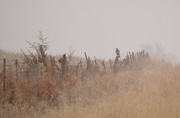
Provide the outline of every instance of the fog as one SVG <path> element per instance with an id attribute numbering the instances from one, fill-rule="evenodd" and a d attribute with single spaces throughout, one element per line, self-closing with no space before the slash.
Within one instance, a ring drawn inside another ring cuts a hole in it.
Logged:
<path id="1" fill-rule="evenodd" d="M 49 53 L 58 54 L 67 53 L 70 46 L 75 50 L 75 55 L 83 57 L 85 51 L 91 57 L 95 57 L 104 59 L 115 58 L 115 48 L 119 48 L 122 56 L 126 54 L 127 51 L 139 51 L 143 49 L 149 51 L 152 56 L 161 59 L 169 60 L 175 62 L 180 61 L 180 21 L 180 0 L 102 0 L 12 0 L 0 0 L 0 48 L 6 50 L 19 52 L 21 49 L 25 49 L 29 46 L 26 41 L 36 41 L 40 30 L 46 38 L 47 36 L 50 47 Z"/>

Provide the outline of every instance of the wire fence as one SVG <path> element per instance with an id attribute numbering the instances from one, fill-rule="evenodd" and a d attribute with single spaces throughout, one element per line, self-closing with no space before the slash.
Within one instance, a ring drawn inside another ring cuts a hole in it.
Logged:
<path id="1" fill-rule="evenodd" d="M 140 65 L 143 60 L 141 59 L 148 59 L 149 55 L 143 51 L 135 54 L 134 52 L 132 53 L 129 52 L 125 58 L 120 60 L 120 55 L 117 51 L 117 55 L 115 59 L 115 60 L 104 61 L 100 60 L 99 61 L 95 59 L 95 60 L 90 59 L 85 52 L 85 60 L 82 62 L 81 60 L 75 64 L 70 63 L 66 60 L 66 56 L 64 53 L 63 57 L 56 61 L 55 58 L 47 58 L 43 59 L 48 62 L 46 63 L 42 63 L 45 61 L 38 60 L 34 60 L 34 58 L 27 58 L 27 60 L 20 61 L 11 59 L 12 60 L 7 60 L 4 58 L 0 58 L 0 92 L 3 94 L 0 94 L 0 99 L 2 99 L 2 102 L 4 106 L 5 104 L 6 92 L 10 89 L 14 89 L 14 87 L 11 87 L 8 82 L 9 81 L 14 80 L 12 81 L 18 84 L 16 85 L 23 84 L 20 80 L 26 80 L 24 81 L 28 84 L 32 82 L 36 82 L 36 79 L 40 79 L 49 78 L 55 80 L 58 84 L 57 83 L 62 91 L 65 87 L 67 80 L 68 82 L 75 78 L 80 78 L 80 80 L 83 84 L 86 83 L 86 79 L 95 77 L 96 76 L 93 76 L 98 74 L 102 76 L 108 72 L 112 72 L 116 74 L 121 71 L 123 71 L 137 69 L 138 65 Z M 66 78 L 70 78 L 69 80 Z M 66 85 L 69 86 L 69 84 Z"/>
<path id="2" fill-rule="evenodd" d="M 36 64 L 30 61 L 28 62 L 21 62 L 17 60 L 14 60 L 14 62 L 10 62 L 13 64 L 8 64 L 7 60 L 5 59 L 0 58 L 0 76 L 1 80 L 9 78 L 13 79 L 14 78 L 16 79 L 21 78 L 28 79 L 30 75 L 31 76 L 39 76 L 44 74 L 42 73 L 52 73 L 52 74 L 54 77 L 53 78 L 57 77 L 58 74 L 60 79 L 61 76 L 62 78 L 62 68 L 58 61 L 54 61 L 50 66 L 48 69 L 41 63 L 36 63 Z M 77 71 L 80 71 L 80 67 L 77 67 L 80 65 L 75 65 L 73 66 L 68 66 L 69 70 L 68 71 L 72 73 L 74 72 L 75 74 L 75 71 L 77 75 L 78 72 Z M 85 69 L 87 65 L 85 64 L 81 64 L 81 69 Z"/>
<path id="3" fill-rule="evenodd" d="M 66 59 L 66 55 L 63 55 L 63 56 L 60 60 L 56 61 L 56 60 L 52 58 L 48 60 L 48 66 L 45 64 L 41 63 L 37 61 L 34 62 L 33 60 L 29 61 L 28 60 L 23 62 L 16 60 L 9 62 L 5 59 L 4 58 L 0 58 L 0 81 L 2 81 L 3 85 L 3 90 L 5 89 L 6 79 L 20 79 L 18 78 L 28 79 L 33 77 L 37 78 L 44 78 L 45 74 L 51 74 L 52 79 L 60 79 L 61 83 L 66 73 L 67 73 L 71 75 L 79 76 L 82 80 L 85 76 L 89 76 L 97 74 L 103 74 L 100 72 L 105 72 L 109 69 L 116 73 L 121 70 L 126 69 L 132 69 L 138 65 L 139 64 L 140 64 L 143 58 L 149 58 L 149 54 L 144 51 L 142 51 L 135 54 L 134 52 L 132 53 L 129 52 L 126 57 L 122 61 L 118 59 L 120 58 L 119 54 L 118 53 L 114 61 L 109 60 L 109 64 L 108 68 L 104 61 L 100 62 L 102 63 L 97 63 L 96 58 L 93 62 L 85 53 L 86 61 L 83 63 L 80 59 L 80 62 L 74 65 L 68 65 L 68 63 Z"/>

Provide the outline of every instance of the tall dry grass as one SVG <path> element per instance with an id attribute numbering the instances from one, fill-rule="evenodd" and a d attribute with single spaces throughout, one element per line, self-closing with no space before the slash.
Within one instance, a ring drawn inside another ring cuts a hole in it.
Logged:
<path id="1" fill-rule="evenodd" d="M 41 117 L 44 118 L 48 117 L 51 118 L 111 118 L 122 118 L 120 117 L 127 118 L 180 118 L 180 73 L 179 75 L 180 69 L 180 65 L 174 66 L 170 64 L 159 64 L 154 67 L 149 67 L 145 68 L 139 72 L 140 71 L 130 72 L 122 72 L 115 76 L 113 75 L 107 75 L 104 77 L 99 77 L 92 81 L 90 80 L 88 84 L 92 91 L 92 93 L 85 89 L 84 88 L 85 93 L 82 93 L 81 99 L 78 103 L 69 105 L 65 105 L 63 109 L 60 107 L 55 109 L 51 109 Z"/>
<path id="2" fill-rule="evenodd" d="M 93 77 L 86 78 L 82 83 L 79 78 L 75 78 L 67 75 L 63 85 L 64 90 L 61 90 L 59 86 L 58 81 L 50 79 L 51 78 L 48 74 L 44 79 L 39 79 L 35 78 L 30 84 L 24 84 L 27 82 L 19 82 L 19 86 L 14 95 L 14 100 L 17 101 L 12 104 L 6 104 L 6 109 L 0 108 L 0 117 L 5 118 L 29 118 L 33 117 L 42 118 L 122 118 L 120 117 L 127 118 L 179 118 L 180 116 L 180 65 L 173 65 L 169 63 L 160 63 L 153 61 L 149 61 L 147 65 L 140 65 L 137 69 L 126 71 L 122 71 L 117 74 L 115 74 L 108 72 L 104 75 L 97 75 Z M 9 95 L 13 94 L 9 90 Z"/>

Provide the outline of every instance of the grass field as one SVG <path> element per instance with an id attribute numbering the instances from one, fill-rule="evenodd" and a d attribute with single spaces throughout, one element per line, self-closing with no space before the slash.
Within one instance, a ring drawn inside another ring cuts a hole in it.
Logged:
<path id="1" fill-rule="evenodd" d="M 54 118 L 87 118 L 180 118 L 180 96 L 179 92 L 180 88 L 180 66 L 171 67 L 173 66 L 166 63 L 150 69 L 144 69 L 140 72 L 122 72 L 115 76 L 105 75 L 108 77 L 99 77 L 87 84 L 92 90 L 92 95 L 90 95 L 88 90 L 85 89 L 85 93 L 82 94 L 80 98 L 82 99 L 78 103 L 70 105 L 65 105 L 62 110 L 61 107 L 54 109 L 50 109 L 41 117 Z"/>
<path id="2" fill-rule="evenodd" d="M 57 81 L 52 79 L 50 75 L 47 74 L 44 79 L 41 79 L 33 77 L 31 78 L 31 82 L 27 84 L 25 80 L 21 79 L 17 82 L 10 80 L 6 84 L 12 88 L 17 85 L 16 90 L 7 89 L 6 96 L 9 102 L 5 104 L 5 110 L 1 102 L 0 111 L 0 118 L 34 118 L 32 117 L 40 118 L 180 118 L 180 65 L 173 65 L 170 63 L 166 63 L 158 62 L 153 60 L 149 60 L 146 65 L 142 65 L 136 69 L 130 70 L 126 70 L 115 73 L 108 71 L 103 75 L 96 75 L 92 77 L 86 77 L 83 83 L 80 78 L 69 76 L 67 75 L 64 83 L 65 89 L 61 90 Z M 2 92 L 2 83 L 0 89 Z"/>

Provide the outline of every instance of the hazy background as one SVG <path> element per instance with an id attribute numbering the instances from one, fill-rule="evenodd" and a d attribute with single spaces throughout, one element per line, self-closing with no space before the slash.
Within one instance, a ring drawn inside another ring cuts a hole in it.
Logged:
<path id="1" fill-rule="evenodd" d="M 48 37 L 50 44 L 50 53 L 57 54 L 67 53 L 69 45 L 76 50 L 75 55 L 80 56 L 84 56 L 84 51 L 92 58 L 95 56 L 104 59 L 115 58 L 115 48 L 119 48 L 122 55 L 125 55 L 127 51 L 138 51 L 144 48 L 150 52 L 154 56 L 161 59 L 162 57 L 173 61 L 180 61 L 180 1 L 178 0 L 0 0 L 0 48 L 3 49 L 15 51 L 20 51 L 21 48 L 24 49 L 28 46 L 25 40 L 30 41 L 36 41 L 40 30 L 46 36 Z"/>

